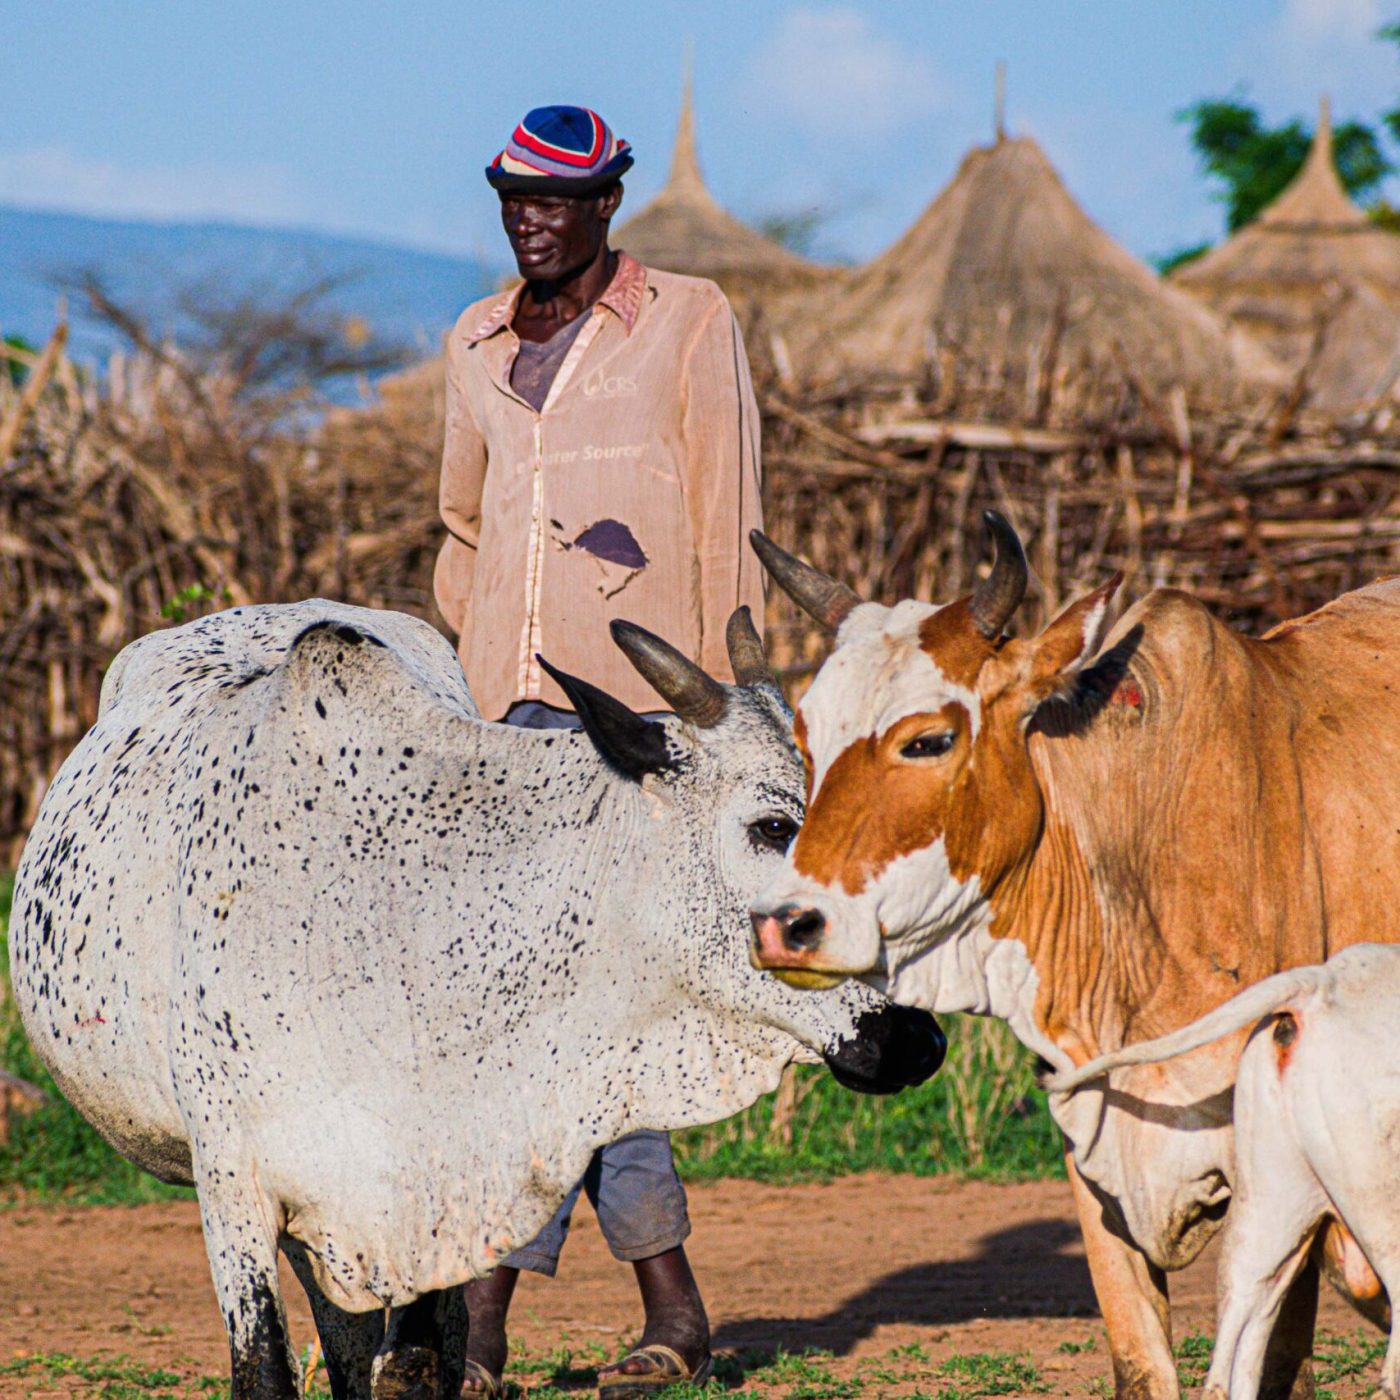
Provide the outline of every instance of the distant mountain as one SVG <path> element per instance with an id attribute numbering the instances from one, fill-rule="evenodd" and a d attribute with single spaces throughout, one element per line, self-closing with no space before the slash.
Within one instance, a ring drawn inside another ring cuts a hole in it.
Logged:
<path id="1" fill-rule="evenodd" d="M 496 284 L 498 273 L 478 261 L 302 230 L 254 228 L 228 224 L 118 221 L 0 206 L 0 332 L 41 343 L 52 330 L 57 292 L 53 280 L 91 269 L 101 274 L 116 295 L 164 331 L 177 325 L 172 296 L 195 284 L 212 284 L 236 293 L 276 295 L 280 291 L 297 291 L 324 277 L 346 279 L 327 301 L 338 313 L 363 318 L 375 336 L 431 354 L 462 308 Z M 116 345 L 109 332 L 85 320 L 75 298 L 71 300 L 71 351 L 77 359 L 102 360 Z"/>

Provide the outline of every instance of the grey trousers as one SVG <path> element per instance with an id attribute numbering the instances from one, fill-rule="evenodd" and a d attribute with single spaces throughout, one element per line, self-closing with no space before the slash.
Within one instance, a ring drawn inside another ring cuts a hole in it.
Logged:
<path id="1" fill-rule="evenodd" d="M 686 1193 L 676 1171 L 668 1133 L 643 1128 L 596 1151 L 581 1181 L 574 1187 L 552 1219 L 530 1243 L 506 1256 L 501 1264 L 553 1277 L 580 1193 L 585 1191 L 597 1214 L 601 1230 L 614 1257 L 625 1262 L 645 1259 L 679 1246 L 690 1235 Z M 504 722 L 526 728 L 567 729 L 580 727 L 575 714 L 533 701 L 516 702 Z"/>
<path id="2" fill-rule="evenodd" d="M 597 1214 L 601 1231 L 614 1257 L 625 1262 L 648 1258 L 679 1246 L 691 1233 L 685 1190 L 675 1169 L 668 1133 L 640 1129 L 596 1151 L 580 1183 L 575 1186 L 552 1219 L 531 1242 L 501 1260 L 504 1265 L 533 1271 L 551 1277 L 555 1274 L 580 1191 L 585 1191 Z"/>

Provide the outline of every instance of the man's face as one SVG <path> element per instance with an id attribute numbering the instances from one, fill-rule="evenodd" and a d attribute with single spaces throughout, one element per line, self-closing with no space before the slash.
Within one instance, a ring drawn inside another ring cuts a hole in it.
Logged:
<path id="1" fill-rule="evenodd" d="M 504 193 L 500 195 L 502 222 L 522 277 L 531 281 L 556 281 L 593 262 L 606 241 L 608 222 L 620 199 L 621 189 L 617 186 L 588 198 L 551 195 Z"/>

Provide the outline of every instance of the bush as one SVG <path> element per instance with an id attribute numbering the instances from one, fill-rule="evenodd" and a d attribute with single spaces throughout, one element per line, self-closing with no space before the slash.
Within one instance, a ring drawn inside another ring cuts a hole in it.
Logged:
<path id="1" fill-rule="evenodd" d="M 907 1172 L 922 1175 L 945 1173 L 997 1178 L 1041 1177 L 1063 1173 L 1060 1139 L 1035 1083 L 1034 1059 L 1002 1023 L 968 1016 L 940 1017 L 949 1041 L 948 1061 L 938 1075 L 924 1086 L 889 1097 L 863 1096 L 844 1089 L 821 1067 L 789 1068 L 778 1091 L 730 1120 L 673 1135 L 679 1169 L 688 1180 L 736 1176 L 767 1180 L 823 1179 L 863 1171 Z"/>

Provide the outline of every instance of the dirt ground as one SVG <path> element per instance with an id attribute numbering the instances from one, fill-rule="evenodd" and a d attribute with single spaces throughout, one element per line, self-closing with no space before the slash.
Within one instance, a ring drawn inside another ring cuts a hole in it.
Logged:
<path id="1" fill-rule="evenodd" d="M 1065 1183 L 998 1185 L 871 1175 L 828 1184 L 780 1187 L 734 1180 L 693 1187 L 691 1256 L 709 1307 L 717 1349 L 739 1357 L 759 1390 L 774 1395 L 823 1393 L 822 1388 L 785 1386 L 758 1368 L 779 1349 L 819 1348 L 834 1354 L 825 1366 L 844 1394 L 941 1394 L 953 1383 L 940 1367 L 959 1354 L 1006 1352 L 1027 1356 L 1036 1373 L 1024 1389 L 1062 1395 L 1102 1394 L 1108 1371 L 1104 1340 Z M 102 1395 L 103 1381 L 70 1377 L 22 1360 L 27 1353 L 61 1353 L 85 1359 L 121 1356 L 186 1377 L 226 1374 L 227 1350 L 211 1289 L 195 1205 L 185 1202 L 134 1208 L 0 1210 L 0 1396 Z M 513 1311 L 513 1337 L 530 1355 L 572 1349 L 578 1368 L 637 1334 L 641 1313 L 629 1269 L 611 1260 L 587 1206 L 580 1209 L 557 1281 L 525 1277 Z M 1210 1330 L 1214 1249 L 1173 1281 L 1177 1337 Z M 1362 1324 L 1337 1299 L 1324 1295 L 1321 1325 L 1335 1334 L 1354 1334 Z M 285 1279 L 298 1346 L 310 1338 L 309 1318 L 301 1292 L 288 1273 Z M 1333 1384 L 1337 1396 L 1366 1393 L 1376 1371 Z M 998 1393 L 961 1387 L 960 1395 Z"/>

